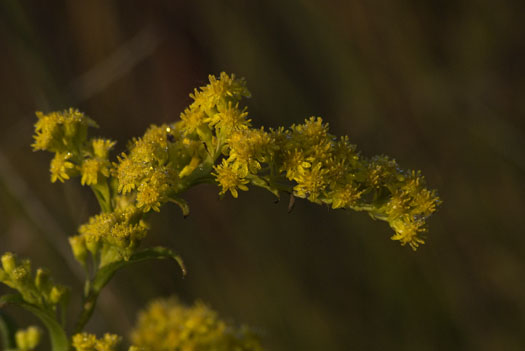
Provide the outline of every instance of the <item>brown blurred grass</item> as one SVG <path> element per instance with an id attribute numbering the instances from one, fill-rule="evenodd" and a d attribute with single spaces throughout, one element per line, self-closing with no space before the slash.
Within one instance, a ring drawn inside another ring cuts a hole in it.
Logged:
<path id="1" fill-rule="evenodd" d="M 61 281 L 81 286 L 61 253 L 65 237 L 97 209 L 90 193 L 75 184 L 49 184 L 47 155 L 30 151 L 34 110 L 59 110 L 73 105 L 98 120 L 101 134 L 118 139 L 121 150 L 130 137 L 140 135 L 149 124 L 175 120 L 189 100 L 188 93 L 206 81 L 207 74 L 225 70 L 246 78 L 253 97 L 248 103 L 253 123 L 266 126 L 289 125 L 312 115 L 322 115 L 336 134 L 348 134 L 366 156 L 384 152 L 396 158 L 406 168 L 422 169 L 430 185 L 438 189 L 445 203 L 431 221 L 427 244 L 415 253 L 388 240 L 390 228 L 359 213 L 331 211 L 301 202 L 289 216 L 284 202 L 274 206 L 270 195 L 257 190 L 242 194 L 239 200 L 217 200 L 217 189 L 207 186 L 188 193 L 193 214 L 184 221 L 176 208 L 168 209 L 155 219 L 150 242 L 169 244 L 182 253 L 191 273 L 182 281 L 174 266 L 152 262 L 120 273 L 104 295 L 90 329 L 126 333 L 137 311 L 149 298 L 177 293 L 188 302 L 201 297 L 227 317 L 259 327 L 270 350 L 421 350 L 521 350 L 525 345 L 525 286 L 523 282 L 525 170 L 525 99 L 523 3 L 516 1 L 327 1 L 301 0 L 254 2 L 230 1 L 59 1 L 48 3 L 6 0 L 0 4 L 0 77 L 1 134 L 0 201 L 0 248 L 33 257 L 36 264 L 49 266 Z"/>

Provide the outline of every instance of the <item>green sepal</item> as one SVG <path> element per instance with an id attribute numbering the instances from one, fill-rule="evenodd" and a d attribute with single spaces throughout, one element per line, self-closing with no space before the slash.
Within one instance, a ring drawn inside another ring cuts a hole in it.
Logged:
<path id="1" fill-rule="evenodd" d="M 14 336 L 16 332 L 17 328 L 13 320 L 6 314 L 0 311 L 0 338 L 2 350 L 8 350 L 15 349 L 16 347 Z"/>
<path id="2" fill-rule="evenodd" d="M 31 304 L 23 300 L 22 296 L 18 294 L 8 294 L 0 297 L 0 308 L 7 304 L 12 304 L 20 307 L 34 314 L 44 325 L 47 328 L 51 342 L 51 347 L 52 351 L 69 351 L 69 340 L 64 330 L 57 321 L 53 315 L 39 307 L 33 304 Z"/>

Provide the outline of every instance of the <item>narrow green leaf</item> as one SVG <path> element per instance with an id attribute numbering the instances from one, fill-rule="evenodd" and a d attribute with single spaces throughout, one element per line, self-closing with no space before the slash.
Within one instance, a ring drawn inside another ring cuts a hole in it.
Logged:
<path id="1" fill-rule="evenodd" d="M 173 259 L 178 263 L 184 276 L 186 275 L 186 268 L 180 256 L 168 248 L 162 247 L 156 247 L 152 248 L 148 248 L 135 253 L 126 261 L 122 260 L 122 261 L 113 262 L 100 268 L 93 280 L 92 289 L 99 292 L 107 283 L 115 273 L 118 270 L 134 263 L 154 259 Z"/>
<path id="2" fill-rule="evenodd" d="M 9 350 L 15 348 L 15 344 L 14 335 L 17 329 L 15 325 L 13 320 L 6 314 L 0 311 L 0 335 L 2 350 Z"/>
<path id="3" fill-rule="evenodd" d="M 7 304 L 12 304 L 23 308 L 32 313 L 41 320 L 41 321 L 48 330 L 51 342 L 52 351 L 69 351 L 69 342 L 66 333 L 54 317 L 46 311 L 35 305 L 28 303 L 18 294 L 10 294 L 8 295 L 4 295 L 0 297 L 0 308 Z"/>
<path id="4" fill-rule="evenodd" d="M 188 204 L 183 198 L 179 197 L 171 197 L 169 200 L 179 206 L 183 214 L 184 218 L 186 218 L 190 213 L 190 209 Z"/>
<path id="5" fill-rule="evenodd" d="M 160 247 L 155 247 L 142 250 L 132 255 L 128 261 L 123 260 L 110 263 L 100 268 L 97 272 L 89 287 L 83 303 L 83 308 L 75 326 L 75 333 L 81 332 L 93 313 L 99 293 L 112 277 L 118 270 L 134 263 L 154 259 L 173 259 L 178 263 L 184 276 L 186 275 L 186 268 L 180 256 L 168 248 Z"/>

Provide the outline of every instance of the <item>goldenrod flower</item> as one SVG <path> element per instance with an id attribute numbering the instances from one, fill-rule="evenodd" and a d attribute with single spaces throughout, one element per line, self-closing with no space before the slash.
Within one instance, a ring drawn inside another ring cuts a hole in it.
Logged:
<path id="1" fill-rule="evenodd" d="M 118 191 L 124 194 L 130 192 L 136 188 L 140 180 L 148 170 L 143 168 L 145 167 L 139 163 L 135 162 L 124 153 L 118 157 L 118 163 L 114 163 L 115 170 L 114 172 L 116 177 L 118 181 Z"/>
<path id="2" fill-rule="evenodd" d="M 31 262 L 27 259 L 20 260 L 13 254 L 8 252 L 1 257 L 2 267 L 0 270 L 0 282 L 18 291 L 24 300 L 29 303 L 39 306 L 49 312 L 53 312 L 58 304 L 63 298 L 66 292 L 66 288 L 60 285 L 55 285 L 52 280 L 47 271 L 43 269 L 38 269 L 34 278 L 31 269 Z"/>
<path id="3" fill-rule="evenodd" d="M 212 173 L 216 178 L 217 181 L 222 188 L 219 194 L 222 195 L 229 191 L 234 198 L 238 198 L 238 193 L 237 188 L 246 192 L 249 188 L 245 185 L 249 183 L 249 181 L 242 177 L 239 173 L 239 169 L 234 168 L 224 160 L 223 160 L 222 164 L 214 167 L 216 173 Z"/>
<path id="4" fill-rule="evenodd" d="M 72 345 L 76 351 L 116 351 L 117 347 L 121 340 L 121 339 L 118 335 L 106 333 L 101 339 L 97 339 L 94 334 L 86 333 L 79 333 L 72 336 Z"/>
<path id="5" fill-rule="evenodd" d="M 22 329 L 18 330 L 15 334 L 15 339 L 17 347 L 17 351 L 29 351 L 34 350 L 39 343 L 41 338 L 42 332 L 37 326 L 31 326 L 26 329 Z"/>
<path id="6" fill-rule="evenodd" d="M 356 186 L 351 183 L 349 183 L 342 186 L 336 187 L 335 188 L 331 195 L 332 199 L 332 207 L 333 209 L 349 207 L 355 206 L 357 202 L 361 196 L 363 192 L 359 190 Z"/>
<path id="7" fill-rule="evenodd" d="M 205 123 L 206 114 L 200 108 L 197 107 L 193 108 L 186 108 L 183 113 L 181 113 L 180 117 L 184 124 L 184 129 L 187 134 L 190 134 L 196 131 L 201 125 Z"/>
<path id="8" fill-rule="evenodd" d="M 109 140 L 107 139 L 97 138 L 92 140 L 92 145 L 94 156 L 101 159 L 106 160 L 108 159 L 109 151 L 113 148 L 116 143 L 117 142 Z"/>
<path id="9" fill-rule="evenodd" d="M 106 177 L 109 177 L 109 169 L 107 163 L 102 161 L 98 159 L 86 159 L 82 164 L 80 172 L 82 176 L 81 179 L 81 185 L 95 185 L 98 183 L 99 175 L 100 174 Z"/>
<path id="10" fill-rule="evenodd" d="M 302 123 L 267 131 L 251 127 L 246 108 L 241 105 L 241 99 L 250 95 L 244 80 L 222 72 L 219 77 L 210 76 L 208 85 L 195 90 L 190 96 L 194 101 L 181 115 L 181 120 L 170 125 L 150 126 L 143 136 L 132 140 L 126 153 L 122 153 L 111 166 L 108 157 L 114 142 L 106 139 L 87 139 L 86 133 L 87 127 L 96 125 L 90 119 L 74 109 L 47 114 L 37 113 L 34 149 L 48 150 L 57 153 L 51 164 L 52 181 L 63 181 L 80 173 L 82 185 L 93 186 L 104 213 L 89 220 L 79 231 L 81 239 L 73 239 L 77 258 L 83 261 L 84 247 L 91 253 L 114 251 L 124 258 L 129 257 L 145 234 L 147 226 L 139 225 L 147 212 L 159 210 L 168 199 L 181 204 L 180 194 L 191 186 L 214 179 L 220 187 L 219 195 L 229 192 L 236 199 L 239 190 L 246 191 L 249 184 L 264 188 L 279 196 L 279 191 L 286 191 L 315 203 L 367 212 L 374 218 L 388 222 L 395 232 L 392 238 L 414 248 L 422 242 L 418 235 L 425 230 L 425 222 L 441 203 L 435 191 L 427 188 L 424 179 L 419 172 L 401 170 L 394 159 L 384 156 L 362 157 L 347 137 L 336 138 L 321 117 L 310 117 Z M 127 218 L 122 214 L 128 210 L 133 213 L 133 219 Z"/>
<path id="11" fill-rule="evenodd" d="M 75 165 L 70 161 L 72 154 L 68 152 L 60 152 L 62 153 L 57 153 L 51 162 L 50 166 L 51 178 L 51 182 L 56 182 L 58 179 L 61 183 L 71 178 L 70 177 L 74 172 Z"/>
<path id="12" fill-rule="evenodd" d="M 239 109 L 238 103 L 234 104 L 230 101 L 225 105 L 220 104 L 217 108 L 218 112 L 207 118 L 203 121 L 208 123 L 210 127 L 214 127 L 219 130 L 219 132 L 227 136 L 234 131 L 246 129 L 250 126 L 250 120 L 246 118 L 248 114 L 245 107 L 243 110 Z"/>
<path id="13" fill-rule="evenodd" d="M 180 350 L 186 350 L 243 351 L 261 351 L 262 348 L 256 336 L 246 328 L 234 328 L 218 318 L 217 313 L 202 303 L 197 303 L 191 307 L 184 306 L 175 298 L 154 300 L 144 311 L 139 314 L 137 324 L 131 334 L 133 344 L 151 351 Z"/>

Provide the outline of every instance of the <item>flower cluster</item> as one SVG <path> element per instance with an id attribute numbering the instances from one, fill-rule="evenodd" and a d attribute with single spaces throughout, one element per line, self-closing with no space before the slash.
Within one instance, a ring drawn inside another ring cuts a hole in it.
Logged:
<path id="1" fill-rule="evenodd" d="M 87 140 L 88 127 L 98 127 L 94 121 L 77 110 L 71 109 L 60 112 L 54 112 L 47 114 L 40 112 L 36 113 L 38 120 L 35 126 L 34 142 L 32 145 L 34 150 L 43 150 L 52 152 L 56 154 L 51 162 L 50 169 L 52 182 L 59 181 L 63 182 L 72 176 L 81 175 L 81 185 L 96 185 L 103 178 L 109 178 L 110 164 L 108 160 L 109 150 L 116 144 L 110 140 L 98 139 Z"/>
<path id="2" fill-rule="evenodd" d="M 25 329 L 19 329 L 15 334 L 15 340 L 17 348 L 17 351 L 30 351 L 34 350 L 39 343 L 41 338 L 42 332 L 38 327 L 34 326 L 30 326 Z"/>
<path id="3" fill-rule="evenodd" d="M 50 313 L 55 312 L 57 305 L 65 300 L 67 295 L 67 290 L 63 285 L 54 284 L 48 271 L 42 268 L 38 268 L 34 277 L 31 268 L 31 262 L 27 259 L 20 260 L 12 253 L 9 252 L 2 255 L 1 259 L 2 267 L 0 270 L 0 282 L 18 291 L 24 300 L 29 303 L 39 307 Z"/>
<path id="4" fill-rule="evenodd" d="M 175 298 L 154 300 L 146 309 L 140 313 L 137 323 L 131 334 L 133 344 L 151 351 L 178 350 L 204 350 L 227 351 L 233 350 L 244 351 L 260 351 L 262 348 L 255 334 L 245 327 L 236 328 L 219 319 L 217 313 L 202 303 L 196 303 L 193 307 L 188 307 L 182 304 Z"/>
<path id="5" fill-rule="evenodd" d="M 88 127 L 98 127 L 94 121 L 75 109 L 48 113 L 37 112 L 33 149 L 49 151 L 55 155 L 50 164 L 51 182 L 61 182 L 77 176 L 82 186 L 90 186 L 100 206 L 100 213 L 93 216 L 69 240 L 74 256 L 87 269 L 81 310 L 72 334 L 66 333 L 67 288 L 53 283 L 47 270 L 39 269 L 33 274 L 29 260 L 20 260 L 11 252 L 1 256 L 0 281 L 19 293 L 0 297 L 0 307 L 6 303 L 16 304 L 34 313 L 48 329 L 53 351 L 117 351 L 121 337 L 107 333 L 101 338 L 85 332 L 84 327 L 92 315 L 99 293 L 117 270 L 130 264 L 149 259 L 174 259 L 184 268 L 182 261 L 171 249 L 161 247 L 138 250 L 148 231 L 147 217 L 168 202 L 178 205 L 185 216 L 189 214 L 189 206 L 181 196 L 187 189 L 202 183 L 218 184 L 220 196 L 230 193 L 234 198 L 251 186 L 263 188 L 279 197 L 282 192 L 334 209 L 345 208 L 367 212 L 372 218 L 386 221 L 394 231 L 392 239 L 416 249 L 422 242 L 426 219 L 436 211 L 440 201 L 435 190 L 428 189 L 420 172 L 400 169 L 396 161 L 386 156 L 363 157 L 346 137 L 337 138 L 329 132 L 328 124 L 319 117 L 313 117 L 287 128 L 268 129 L 252 127 L 246 107 L 241 106 L 242 99 L 250 96 L 244 80 L 222 72 L 219 77 L 210 76 L 208 85 L 195 90 L 190 96 L 194 100 L 181 115 L 180 121 L 159 126 L 151 125 L 142 137 L 132 139 L 126 150 L 112 160 L 110 153 L 116 143 L 108 139 L 88 137 Z M 128 351 L 158 351 L 173 350 L 258 351 L 262 349 L 257 337 L 247 328 L 237 328 L 219 319 L 216 313 L 201 302 L 188 308 L 173 298 L 154 301 L 141 315 L 131 337 L 134 344 Z M 19 351 L 31 351 L 37 346 L 40 336 L 39 329 L 32 327 L 10 335 Z"/>
<path id="6" fill-rule="evenodd" d="M 78 333 L 73 336 L 72 341 L 72 345 L 76 351 L 117 351 L 117 348 L 121 340 L 121 339 L 118 335 L 106 333 L 102 338 L 98 339 L 94 334 L 86 333 Z"/>
<path id="7" fill-rule="evenodd" d="M 118 252 L 121 258 L 127 259 L 146 234 L 145 213 L 159 210 L 167 201 L 177 203 L 186 215 L 189 211 L 187 204 L 179 195 L 189 188 L 202 182 L 216 182 L 220 187 L 220 196 L 229 192 L 234 197 L 252 185 L 267 189 L 277 196 L 282 192 L 336 209 L 345 208 L 368 212 L 373 218 L 387 221 L 394 231 L 393 239 L 409 245 L 414 249 L 424 242 L 421 233 L 425 231 L 425 221 L 436 209 L 440 203 L 435 191 L 426 188 L 425 181 L 419 172 L 402 170 L 393 159 L 383 156 L 368 158 L 361 155 L 346 137 L 338 138 L 329 133 L 328 125 L 319 117 L 311 117 L 303 123 L 276 129 L 253 128 L 246 109 L 240 105 L 242 98 L 250 96 L 244 80 L 223 73 L 217 78 L 210 75 L 210 83 L 189 95 L 194 100 L 181 115 L 181 120 L 170 125 L 151 126 L 142 137 L 132 140 L 126 153 L 119 155 L 116 162 L 109 164 L 108 153 L 115 143 L 104 139 L 87 140 L 86 128 L 96 124 L 77 111 L 72 110 L 46 115 L 38 113 L 34 148 L 47 150 L 57 153 L 51 164 L 52 180 L 64 180 L 75 174 L 81 175 L 81 183 L 92 187 L 101 205 L 103 213 L 90 219 L 89 223 L 80 227 L 80 235 L 70 239 L 79 259 L 87 252 L 98 255 L 100 250 Z"/>

